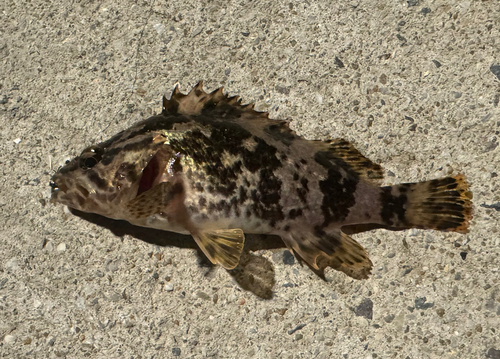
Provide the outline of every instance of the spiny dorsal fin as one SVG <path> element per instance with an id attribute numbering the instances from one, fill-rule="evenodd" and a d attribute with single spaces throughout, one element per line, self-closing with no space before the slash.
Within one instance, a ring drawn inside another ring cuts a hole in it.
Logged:
<path id="1" fill-rule="evenodd" d="M 224 117 L 230 113 L 237 116 L 229 116 L 234 119 L 240 117 L 245 128 L 252 129 L 254 133 L 265 132 L 276 140 L 289 144 L 295 139 L 300 138 L 289 127 L 287 121 L 270 120 L 267 112 L 259 112 L 254 110 L 254 104 L 241 105 L 241 99 L 237 96 L 229 97 L 223 93 L 223 86 L 208 94 L 203 89 L 203 84 L 201 80 L 187 95 L 181 93 L 176 85 L 170 99 L 163 98 L 163 111 L 171 114 L 198 115 L 205 111 L 215 111 L 217 116 Z M 383 177 L 382 168 L 365 157 L 347 141 L 339 139 L 328 141 L 316 141 L 317 155 L 334 165 L 343 165 L 358 174 L 361 178 L 378 184 Z"/>
<path id="2" fill-rule="evenodd" d="M 229 96 L 224 94 L 223 87 L 218 88 L 210 93 L 206 93 L 203 89 L 203 81 L 200 81 L 187 95 L 180 92 L 177 85 L 175 86 L 170 99 L 163 97 L 163 112 L 176 113 L 184 115 L 200 115 L 204 110 L 216 107 L 222 107 L 223 105 L 227 105 L 243 113 L 251 113 L 260 117 L 268 117 L 267 112 L 259 112 L 254 110 L 254 104 L 250 104 L 242 105 L 240 96 Z"/>
<path id="3" fill-rule="evenodd" d="M 316 144 L 318 151 L 317 155 L 321 156 L 326 160 L 332 161 L 337 165 L 336 161 L 341 160 L 347 164 L 349 168 L 358 174 L 363 179 L 374 183 L 379 184 L 383 178 L 383 170 L 380 165 L 374 163 L 370 160 L 362 155 L 351 143 L 343 139 L 333 139 L 335 140 L 321 141 L 317 141 Z"/>

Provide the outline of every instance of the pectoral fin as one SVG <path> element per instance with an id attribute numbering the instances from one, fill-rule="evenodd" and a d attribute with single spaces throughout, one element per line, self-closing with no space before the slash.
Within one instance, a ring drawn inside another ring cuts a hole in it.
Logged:
<path id="1" fill-rule="evenodd" d="M 195 233 L 192 233 L 192 235 L 198 245 L 213 264 L 220 264 L 226 269 L 232 269 L 236 267 L 239 261 L 243 249 L 245 237 L 243 231 L 240 229 L 218 229 L 220 230 L 199 231 Z"/>
<path id="2" fill-rule="evenodd" d="M 127 204 L 127 208 L 130 214 L 136 218 L 144 218 L 160 212 L 162 208 L 166 206 L 170 200 L 171 195 L 170 194 L 172 187 L 172 183 L 166 182 L 153 187 L 147 191 L 141 193 Z"/>
<path id="3" fill-rule="evenodd" d="M 180 203 L 178 203 L 181 198 L 182 200 L 183 188 L 181 183 L 163 182 L 156 185 L 152 188 L 140 194 L 126 205 L 129 212 L 129 214 L 135 218 L 145 218 L 163 211 L 167 211 L 167 208 L 171 207 L 173 208 L 168 211 L 173 213 L 179 212 Z M 181 216 L 177 213 L 177 217 Z"/>

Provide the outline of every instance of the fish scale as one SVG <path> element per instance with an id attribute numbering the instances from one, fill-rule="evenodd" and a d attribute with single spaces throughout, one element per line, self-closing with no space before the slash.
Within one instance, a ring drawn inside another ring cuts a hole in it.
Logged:
<path id="1" fill-rule="evenodd" d="M 372 268 L 372 263 L 363 247 L 346 233 L 377 228 L 399 230 L 417 228 L 466 233 L 472 216 L 471 195 L 463 175 L 421 182 L 380 187 L 383 172 L 380 166 L 370 161 L 345 140 L 315 141 L 306 140 L 293 132 L 286 121 L 270 120 L 267 113 L 254 111 L 253 105 L 242 105 L 239 97 L 227 97 L 221 88 L 207 94 L 200 83 L 187 94 L 182 94 L 176 86 L 170 99 L 164 98 L 162 113 L 137 123 L 107 140 L 86 149 L 52 177 L 52 200 L 82 211 L 95 213 L 112 218 L 126 220 L 136 225 L 191 235 L 210 260 L 230 270 L 238 265 L 244 243 L 244 233 L 262 233 L 278 235 L 297 256 L 320 274 L 327 266 L 339 270 L 356 279 L 367 278 Z"/>

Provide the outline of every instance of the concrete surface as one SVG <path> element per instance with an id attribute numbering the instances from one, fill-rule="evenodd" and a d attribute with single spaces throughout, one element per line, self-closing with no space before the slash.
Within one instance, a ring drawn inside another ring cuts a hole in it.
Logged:
<path id="1" fill-rule="evenodd" d="M 0 6 L 1 21 L 0 146 L 1 195 L 0 200 L 0 356 L 7 358 L 442 358 L 500 358 L 499 222 L 500 212 L 500 106 L 500 3 L 496 1 L 393 0 L 291 1 L 76 1 L 4 0 Z M 48 203 L 50 175 L 66 160 L 91 143 L 106 138 L 160 109 L 162 94 L 168 95 L 176 82 L 186 91 L 202 78 L 208 91 L 221 86 L 279 119 L 292 118 L 292 128 L 311 139 L 342 137 L 354 142 L 360 150 L 387 170 L 386 183 L 423 180 L 462 172 L 468 177 L 474 196 L 475 212 L 469 235 L 414 230 L 398 233 L 381 230 L 355 235 L 370 253 L 375 268 L 369 281 L 355 281 L 338 272 L 328 271 L 325 282 L 265 238 L 254 239 L 250 255 L 258 278 L 272 287 L 263 292 L 245 290 L 243 275 L 208 266 L 188 237 L 165 234 L 141 234 L 123 226 L 80 217 Z"/>

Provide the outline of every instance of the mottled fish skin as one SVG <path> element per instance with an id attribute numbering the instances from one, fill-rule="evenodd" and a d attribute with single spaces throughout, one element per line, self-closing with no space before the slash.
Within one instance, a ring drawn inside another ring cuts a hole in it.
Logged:
<path id="1" fill-rule="evenodd" d="M 221 88 L 209 94 L 205 93 L 200 82 L 187 96 L 175 88 L 170 100 L 164 99 L 163 113 L 138 123 L 103 142 L 85 150 L 54 175 L 52 200 L 76 209 L 130 222 L 137 225 L 192 235 L 205 253 L 214 262 L 231 269 L 237 264 L 243 245 L 244 233 L 266 233 L 279 235 L 293 251 L 315 270 L 322 271 L 328 265 L 355 278 L 367 278 L 372 266 L 365 249 L 341 230 L 346 226 L 368 225 L 392 229 L 421 228 L 466 232 L 472 215 L 470 194 L 462 175 L 420 183 L 381 187 L 382 169 L 363 156 L 347 141 L 340 139 L 329 141 L 309 141 L 295 134 L 285 121 L 271 120 L 266 113 L 254 111 L 253 105 L 242 106 L 238 98 L 224 95 Z"/>

